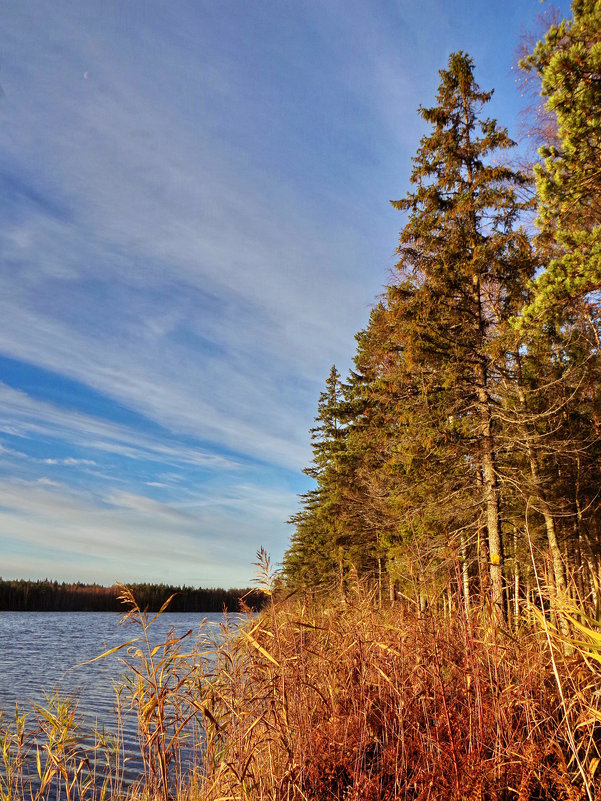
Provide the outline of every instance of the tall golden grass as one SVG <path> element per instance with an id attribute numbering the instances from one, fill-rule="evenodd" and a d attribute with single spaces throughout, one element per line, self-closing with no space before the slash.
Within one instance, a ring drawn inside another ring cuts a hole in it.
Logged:
<path id="1" fill-rule="evenodd" d="M 521 632 L 519 639 L 471 627 L 431 609 L 425 616 L 405 607 L 376 611 L 368 601 L 320 611 L 301 604 L 274 609 L 255 623 L 236 644 L 233 668 L 218 672 L 211 714 L 210 760 L 203 785 L 203 798 L 378 799 L 579 799 L 596 793 L 598 724 L 589 717 L 591 694 L 598 680 L 578 659 L 555 656 L 564 688 L 569 688 L 572 705 L 567 716 L 562 709 L 549 655 L 539 631 Z M 579 757 L 587 772 L 585 782 L 576 766 L 569 735 L 578 743 Z"/>
<path id="2" fill-rule="evenodd" d="M 87 745 L 79 727 L 76 704 L 56 697 L 26 716 L 19 710 L 11 720 L 0 720 L 0 801 L 63 799 L 198 799 L 203 801 L 311 799 L 439 801 L 560 801 L 601 798 L 601 674 L 601 634 L 595 618 L 567 604 L 560 613 L 571 619 L 573 636 L 566 650 L 564 633 L 530 614 L 516 634 L 490 628 L 485 608 L 466 616 L 463 605 L 432 605 L 424 612 L 406 602 L 378 610 L 358 585 L 352 599 L 322 606 L 299 597 L 276 599 L 261 615 L 250 618 L 242 628 L 226 629 L 215 640 L 169 637 L 157 647 L 149 636 L 155 618 L 142 611 L 125 587 L 126 617 L 137 629 L 121 650 L 126 675 L 118 696 L 122 711 L 132 707 L 137 714 L 142 766 L 138 782 L 125 786 L 118 734 L 113 740 L 99 732 Z"/>

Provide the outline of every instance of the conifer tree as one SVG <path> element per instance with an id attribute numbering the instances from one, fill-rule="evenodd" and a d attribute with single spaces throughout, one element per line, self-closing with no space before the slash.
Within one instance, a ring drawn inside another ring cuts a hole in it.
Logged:
<path id="1" fill-rule="evenodd" d="M 342 493 L 345 533 L 353 566 L 361 570 L 362 574 L 376 580 L 381 599 L 386 575 L 389 571 L 392 554 L 401 537 L 401 513 L 396 503 L 401 482 L 394 461 L 399 442 L 399 394 L 402 390 L 398 367 L 403 358 L 393 342 L 394 333 L 388 308 L 382 301 L 372 310 L 368 327 L 356 335 L 357 351 L 354 360 L 355 366 L 346 385 L 346 460 Z M 389 591 L 392 597 L 393 588 L 388 580 Z"/>
<path id="2" fill-rule="evenodd" d="M 537 280 L 537 297 L 527 312 L 531 316 L 601 288 L 601 2 L 597 0 L 574 0 L 572 4 L 573 18 L 550 27 L 543 41 L 538 42 L 532 54 L 522 60 L 521 65 L 526 70 L 535 70 L 541 81 L 541 93 L 546 99 L 547 109 L 557 117 L 559 144 L 548 144 L 540 149 L 541 162 L 535 166 L 536 182 L 539 201 L 537 221 L 541 230 L 540 244 L 546 246 L 552 258 L 547 269 Z"/>
<path id="3" fill-rule="evenodd" d="M 434 107 L 419 110 L 433 130 L 422 138 L 410 179 L 416 189 L 393 206 L 408 213 L 408 221 L 399 238 L 399 291 L 403 297 L 401 321 L 405 348 L 411 361 L 435 375 L 448 412 L 462 426 L 467 425 L 475 447 L 470 455 L 483 509 L 488 541 L 492 601 L 500 617 L 503 607 L 503 552 L 495 407 L 495 383 L 500 365 L 495 356 L 495 341 L 501 334 L 503 323 L 518 309 L 526 280 L 532 276 L 533 266 L 528 239 L 524 231 L 516 227 L 527 202 L 520 199 L 519 190 L 529 184 L 526 175 L 494 162 L 492 157 L 515 144 L 495 120 L 480 118 L 481 108 L 490 100 L 492 92 L 483 92 L 474 80 L 472 60 L 461 51 L 450 56 L 447 70 L 440 70 L 441 81 Z"/>
<path id="4" fill-rule="evenodd" d="M 288 521 L 296 527 L 284 561 L 284 569 L 289 583 L 306 586 L 341 582 L 342 562 L 339 545 L 341 525 L 341 494 L 340 467 L 344 446 L 345 432 L 341 417 L 340 405 L 342 401 L 343 391 L 339 373 L 334 364 L 326 381 L 326 386 L 319 399 L 315 426 L 310 430 L 312 442 L 313 458 L 312 465 L 303 471 L 316 481 L 316 487 L 301 497 L 302 509 Z"/>
<path id="5" fill-rule="evenodd" d="M 349 422 L 346 447 L 354 456 L 353 489 L 344 496 L 346 509 L 356 507 L 364 542 L 378 561 L 385 560 L 389 584 L 398 585 L 404 595 L 421 594 L 420 564 L 439 565 L 445 560 L 450 532 L 462 531 L 472 523 L 466 510 L 474 506 L 469 496 L 474 481 L 461 455 L 460 428 L 450 417 L 447 396 L 442 392 L 435 371 L 411 361 L 411 352 L 405 349 L 402 294 L 391 286 L 385 299 L 375 307 L 366 330 L 357 335 L 356 369 L 350 382 L 355 416 Z"/>

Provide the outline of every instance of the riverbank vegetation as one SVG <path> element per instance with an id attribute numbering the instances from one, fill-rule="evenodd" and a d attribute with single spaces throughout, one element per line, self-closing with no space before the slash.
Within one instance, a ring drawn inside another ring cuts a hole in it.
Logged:
<path id="1" fill-rule="evenodd" d="M 271 604 L 257 617 L 251 615 L 241 629 L 226 620 L 216 637 L 203 627 L 197 634 L 153 644 L 152 625 L 157 616 L 141 611 L 129 589 L 121 588 L 127 607 L 122 656 L 124 677 L 116 692 L 117 724 L 114 730 L 92 730 L 77 710 L 77 700 L 50 696 L 46 703 L 0 718 L 0 799 L 106 800 L 215 801 L 227 799 L 287 799 L 296 801 L 404 799 L 408 801 L 591 801 L 600 797 L 601 633 L 596 621 L 567 605 L 555 611 L 576 632 L 566 639 L 534 606 L 512 634 L 496 626 L 490 607 L 466 611 L 458 587 L 451 597 L 434 581 L 417 585 L 412 599 L 378 607 L 374 588 L 355 583 L 343 602 L 316 603 L 307 595 L 281 596 L 273 578 L 264 584 L 275 593 Z M 119 724 L 128 714 L 136 717 L 141 758 L 125 756 Z M 420 608 L 419 592 L 429 596 L 425 610 Z"/>
<path id="2" fill-rule="evenodd" d="M 119 748 L 98 732 L 90 751 L 83 747 L 71 707 L 42 709 L 3 723 L 0 801 L 29 797 L 158 799 L 334 801 L 593 801 L 601 798 L 601 397 L 600 293 L 601 289 L 601 5 L 593 0 L 573 0 L 573 19 L 552 27 L 521 64 L 540 84 L 547 107 L 546 140 L 532 174 L 511 162 L 512 143 L 505 129 L 486 115 L 491 93 L 477 86 L 471 59 L 462 52 L 450 56 L 433 106 L 420 109 L 428 128 L 414 159 L 411 193 L 393 204 L 404 214 L 394 277 L 357 340 L 356 368 L 344 380 L 333 366 L 319 403 L 309 474 L 316 486 L 303 497 L 281 575 L 272 575 L 262 554 L 263 588 L 272 602 L 257 616 L 215 642 L 170 639 L 155 647 L 147 634 L 153 622 L 128 589 L 122 592 L 137 632 L 123 647 L 125 677 L 118 708 L 136 713 L 143 764 L 138 783 L 125 787 Z M 34 784 L 24 778 L 33 763 Z"/>

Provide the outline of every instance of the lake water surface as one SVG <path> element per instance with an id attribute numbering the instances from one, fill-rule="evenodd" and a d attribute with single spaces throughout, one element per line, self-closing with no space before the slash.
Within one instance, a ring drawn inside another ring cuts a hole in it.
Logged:
<path id="1" fill-rule="evenodd" d="M 140 627 L 119 625 L 120 615 L 115 613 L 0 612 L 0 707 L 8 717 L 14 713 L 15 703 L 24 711 L 31 710 L 34 704 L 44 705 L 47 694 L 57 690 L 64 696 L 75 696 L 78 700 L 78 713 L 83 731 L 104 725 L 109 729 L 115 725 L 115 694 L 113 683 L 119 681 L 125 669 L 120 659 L 124 652 L 113 654 L 91 664 L 75 667 L 140 634 Z M 192 629 L 192 641 L 204 619 L 203 632 L 212 633 L 218 637 L 223 615 L 219 613 L 166 613 L 153 624 L 151 634 L 154 643 L 162 642 L 173 626 L 175 636 L 181 636 Z M 124 753 L 128 758 L 130 780 L 140 775 L 135 761 L 139 758 L 136 718 L 131 713 L 123 722 Z"/>

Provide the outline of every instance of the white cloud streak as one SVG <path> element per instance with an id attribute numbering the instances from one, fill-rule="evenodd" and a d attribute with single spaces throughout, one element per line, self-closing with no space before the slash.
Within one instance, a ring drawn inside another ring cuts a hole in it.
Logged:
<path id="1" fill-rule="evenodd" d="M 0 480 L 0 543 L 3 553 L 10 556 L 16 547 L 37 557 L 44 554 L 43 568 L 36 568 L 37 577 L 51 576 L 59 578 L 70 576 L 63 564 L 79 564 L 81 580 L 92 580 L 100 575 L 105 580 L 136 581 L 142 576 L 155 581 L 170 581 L 204 586 L 245 585 L 253 578 L 251 565 L 257 546 L 259 532 L 269 523 L 269 508 L 245 508 L 244 523 L 229 514 L 228 505 L 236 499 L 216 499 L 207 506 L 199 505 L 182 509 L 126 491 L 99 495 L 74 490 L 58 482 L 47 480 L 34 481 Z M 6 578 L 10 562 L 3 558 L 3 574 Z"/>
<path id="2" fill-rule="evenodd" d="M 231 470 L 240 466 L 237 462 L 213 453 L 177 444 L 166 444 L 167 438 L 153 438 L 122 425 L 83 414 L 60 408 L 52 404 L 34 399 L 25 393 L 0 383 L 0 431 L 25 439 L 36 438 L 46 438 L 57 439 L 84 449 L 100 451 L 138 460 L 153 461 L 163 464 L 190 465 L 213 470 Z M 70 458 L 60 459 L 39 459 L 3 446 L 2 451 L 9 455 L 31 459 L 42 464 L 53 464 L 91 466 L 95 465 L 95 460 Z"/>

